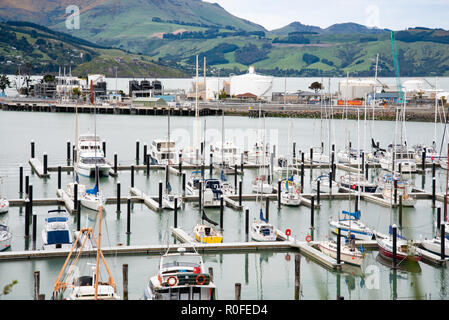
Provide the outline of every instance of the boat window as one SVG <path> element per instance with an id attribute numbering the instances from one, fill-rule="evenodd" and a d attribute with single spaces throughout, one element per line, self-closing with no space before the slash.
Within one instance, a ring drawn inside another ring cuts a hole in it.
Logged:
<path id="1" fill-rule="evenodd" d="M 104 158 L 102 157 L 96 157 L 98 158 L 92 157 L 87 157 L 85 158 L 81 158 L 81 162 L 84 164 L 105 164 L 106 162 Z"/>
<path id="2" fill-rule="evenodd" d="M 192 290 L 192 300 L 201 300 L 201 288 L 197 287 L 193 287 Z"/>

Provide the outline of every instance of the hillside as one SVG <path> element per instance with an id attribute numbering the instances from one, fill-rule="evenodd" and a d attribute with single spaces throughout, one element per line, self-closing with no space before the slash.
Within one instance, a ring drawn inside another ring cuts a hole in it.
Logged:
<path id="1" fill-rule="evenodd" d="M 23 73 L 34 74 L 55 73 L 59 71 L 59 66 L 72 66 L 72 74 L 81 76 L 91 73 L 100 73 L 109 76 L 115 76 L 115 66 L 119 76 L 126 77 L 185 77 L 183 73 L 177 70 L 157 64 L 148 57 L 128 53 L 122 50 L 99 46 L 88 41 L 50 30 L 44 27 L 27 23 L 17 23 L 11 22 L 7 24 L 0 23 L 0 60 L 0 73 L 14 74 L 19 71 Z"/>
<path id="2" fill-rule="evenodd" d="M 313 26 L 305 25 L 299 22 L 294 22 L 282 28 L 270 31 L 270 34 L 278 36 L 285 36 L 292 32 L 311 32 L 319 34 L 335 35 L 338 34 L 375 34 L 387 32 L 382 29 L 373 28 L 369 28 L 365 26 L 359 24 L 353 23 L 347 23 L 335 24 L 328 27 L 324 29 L 317 26 Z"/>

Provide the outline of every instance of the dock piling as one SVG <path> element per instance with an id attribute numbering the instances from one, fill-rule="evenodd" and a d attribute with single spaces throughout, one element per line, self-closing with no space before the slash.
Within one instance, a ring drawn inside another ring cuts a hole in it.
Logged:
<path id="1" fill-rule="evenodd" d="M 247 207 L 245 210 L 245 232 L 247 240 L 248 242 L 249 226 L 249 210 Z"/>
<path id="2" fill-rule="evenodd" d="M 117 201 L 116 206 L 116 213 L 120 213 L 121 211 L 121 200 L 120 202 L 121 196 L 121 185 L 119 180 L 117 183 L 116 200 Z"/>
<path id="3" fill-rule="evenodd" d="M 162 209 L 162 202 L 163 186 L 163 182 L 161 181 L 159 181 L 159 189 L 158 200 L 159 208 Z"/>
<path id="4" fill-rule="evenodd" d="M 106 149 L 106 141 L 103 140 L 102 143 L 103 154 L 105 158 L 107 156 Z"/>
<path id="5" fill-rule="evenodd" d="M 277 196 L 278 204 L 278 209 L 281 209 L 281 182 L 282 181 L 278 180 Z"/>
<path id="6" fill-rule="evenodd" d="M 438 207 L 437 210 L 437 229 L 440 230 L 441 222 L 441 207 Z"/>
<path id="7" fill-rule="evenodd" d="M 22 196 L 23 192 L 23 166 L 20 166 L 19 171 L 19 193 L 20 197 Z"/>
<path id="8" fill-rule="evenodd" d="M 134 175 L 135 169 L 134 165 L 131 165 L 131 188 L 134 188 Z"/>
<path id="9" fill-rule="evenodd" d="M 295 254 L 295 300 L 299 300 L 300 298 L 300 264 L 301 258 L 300 254 Z"/>
<path id="10" fill-rule="evenodd" d="M 320 182 L 318 179 L 317 184 L 317 204 L 320 205 Z"/>
<path id="11" fill-rule="evenodd" d="M 235 283 L 235 300 L 241 300 L 241 283 Z"/>
<path id="12" fill-rule="evenodd" d="M 32 240 L 34 244 L 36 242 L 37 230 L 37 214 L 32 214 Z"/>
<path id="13" fill-rule="evenodd" d="M 242 200 L 243 186 L 243 182 L 241 179 L 239 182 L 239 205 L 241 208 L 242 204 Z"/>
<path id="14" fill-rule="evenodd" d="M 114 174 L 117 175 L 118 167 L 118 160 L 117 153 L 114 153 Z"/>
<path id="15" fill-rule="evenodd" d="M 313 231 L 314 227 L 314 212 L 315 202 L 315 198 L 313 195 L 311 198 L 311 228 Z"/>
<path id="16" fill-rule="evenodd" d="M 39 300 L 40 286 L 40 271 L 34 271 L 34 300 Z"/>
<path id="17" fill-rule="evenodd" d="M 31 157 L 32 159 L 35 158 L 35 143 L 33 139 L 31 142 Z"/>
<path id="18" fill-rule="evenodd" d="M 140 153 L 139 148 L 140 150 L 140 144 L 139 140 L 136 140 L 136 163 L 140 162 L 139 161 Z"/>
<path id="19" fill-rule="evenodd" d="M 177 228 L 177 220 L 178 204 L 178 199 L 176 196 L 174 199 L 174 228 Z"/>
<path id="20" fill-rule="evenodd" d="M 396 269 L 397 265 L 397 227 L 395 224 L 392 226 L 393 242 L 392 248 L 393 252 L 393 269 Z"/>
<path id="21" fill-rule="evenodd" d="M 58 166 L 58 172 L 57 170 L 58 178 L 58 189 L 61 189 L 62 188 L 61 177 L 62 170 L 61 166 Z"/>
<path id="22" fill-rule="evenodd" d="M 441 230 L 441 237 L 440 235 L 441 243 L 441 247 L 440 256 L 442 261 L 446 260 L 445 259 L 445 228 L 445 224 L 441 224 L 440 228 Z"/>
<path id="23" fill-rule="evenodd" d="M 401 194 L 399 197 L 399 226 L 402 227 L 402 221 L 403 205 L 403 197 Z"/>
<path id="24" fill-rule="evenodd" d="M 79 199 L 77 203 L 77 207 L 78 209 L 76 210 L 77 218 L 77 231 L 80 231 L 81 229 L 81 202 Z"/>
<path id="25" fill-rule="evenodd" d="M 48 174 L 48 156 L 46 152 L 43 155 L 43 174 L 46 175 Z"/>
<path id="26" fill-rule="evenodd" d="M 126 234 L 131 234 L 131 199 L 128 195 L 127 200 L 127 230 Z"/>
<path id="27" fill-rule="evenodd" d="M 123 282 L 123 298 L 124 300 L 128 300 L 128 264 L 123 264 L 122 268 Z"/>
<path id="28" fill-rule="evenodd" d="M 29 221 L 30 203 L 29 198 L 26 198 L 25 201 L 25 238 L 28 238 L 29 236 Z"/>
<path id="29" fill-rule="evenodd" d="M 266 198 L 266 220 L 269 221 L 269 212 L 270 200 L 268 196 Z"/>
<path id="30" fill-rule="evenodd" d="M 337 258 L 336 256 L 337 264 L 340 265 L 341 263 L 341 230 L 342 229 L 338 228 L 337 233 Z"/>
<path id="31" fill-rule="evenodd" d="M 222 195 L 220 198 L 220 226 L 221 230 L 223 230 L 223 226 L 224 210 L 224 199 Z"/>
<path id="32" fill-rule="evenodd" d="M 69 141 L 67 141 L 66 146 L 67 159 L 66 159 L 69 164 L 71 160 L 71 142 Z"/>
<path id="33" fill-rule="evenodd" d="M 148 164 L 147 163 L 147 160 L 148 148 L 146 143 L 144 143 L 143 152 L 143 157 L 144 165 Z"/>

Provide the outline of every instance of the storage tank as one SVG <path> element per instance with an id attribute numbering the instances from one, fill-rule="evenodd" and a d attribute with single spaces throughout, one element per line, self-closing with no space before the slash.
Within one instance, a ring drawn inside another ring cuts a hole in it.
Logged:
<path id="1" fill-rule="evenodd" d="M 374 80 L 366 79 L 347 79 L 339 82 L 339 87 L 340 99 L 348 100 L 352 100 L 356 99 L 365 98 L 366 95 L 373 93 L 377 86 L 376 82 Z"/>
<path id="2" fill-rule="evenodd" d="M 247 74 L 235 76 L 230 76 L 230 95 L 233 96 L 249 93 L 256 95 L 260 99 L 271 100 L 272 96 L 273 78 L 272 76 L 267 76 L 261 75 L 256 73 L 254 68 L 252 65 L 249 69 Z"/>
<path id="3" fill-rule="evenodd" d="M 415 79 L 411 79 L 413 80 L 408 80 L 403 82 L 402 86 L 404 87 L 407 92 L 413 92 L 423 91 L 427 88 L 429 87 L 423 80 Z"/>

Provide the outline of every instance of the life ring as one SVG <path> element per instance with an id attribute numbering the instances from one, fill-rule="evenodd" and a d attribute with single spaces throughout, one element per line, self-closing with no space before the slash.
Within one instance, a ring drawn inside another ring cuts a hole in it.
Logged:
<path id="1" fill-rule="evenodd" d="M 285 234 L 288 236 L 292 235 L 291 234 L 291 230 L 290 229 L 286 229 Z"/>
<path id="2" fill-rule="evenodd" d="M 167 278 L 166 283 L 170 286 L 175 286 L 178 282 L 178 278 L 175 276 L 171 276 Z M 173 279 L 174 281 L 174 283 L 171 283 L 170 280 Z"/>
<path id="3" fill-rule="evenodd" d="M 312 236 L 309 234 L 308 234 L 305 239 L 307 242 L 311 242 L 312 240 Z"/>
<path id="4" fill-rule="evenodd" d="M 206 278 L 205 275 L 201 274 L 196 277 L 196 282 L 198 285 L 202 285 L 206 282 Z M 199 280 L 200 276 L 202 279 L 202 281 Z"/>
<path id="5" fill-rule="evenodd" d="M 298 187 L 296 190 L 297 195 L 298 194 L 301 194 L 301 189 Z"/>

